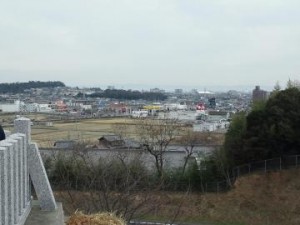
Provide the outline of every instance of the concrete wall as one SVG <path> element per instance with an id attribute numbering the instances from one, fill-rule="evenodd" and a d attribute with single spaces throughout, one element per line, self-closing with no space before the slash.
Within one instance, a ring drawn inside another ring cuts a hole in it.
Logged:
<path id="1" fill-rule="evenodd" d="M 0 110 L 2 110 L 4 112 L 20 112 L 20 105 L 18 104 L 0 104 Z"/>
<path id="2" fill-rule="evenodd" d="M 139 159 L 143 161 L 145 166 L 149 169 L 155 169 L 155 162 L 154 157 L 144 150 L 135 149 L 131 150 L 127 149 L 88 149 L 81 152 L 77 152 L 74 154 L 84 154 L 85 158 L 89 159 L 94 162 L 96 162 L 100 159 L 106 159 L 121 158 L 126 161 L 130 161 L 135 159 Z M 183 166 L 186 155 L 186 153 L 183 146 L 169 146 L 169 150 L 164 153 L 164 165 L 166 169 L 178 168 Z M 45 160 L 50 157 L 54 158 L 61 154 L 67 157 L 71 157 L 75 152 L 71 149 L 44 148 L 43 147 L 40 151 L 41 156 L 45 162 Z M 193 157 L 198 157 L 199 153 L 208 154 L 214 150 L 217 146 L 195 146 Z"/>

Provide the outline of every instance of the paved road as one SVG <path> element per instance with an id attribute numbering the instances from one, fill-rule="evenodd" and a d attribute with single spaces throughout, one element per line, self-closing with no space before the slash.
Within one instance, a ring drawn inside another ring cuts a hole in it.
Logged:
<path id="1" fill-rule="evenodd" d="M 214 224 L 206 222 L 200 223 L 171 223 L 173 224 L 167 223 L 156 222 L 136 221 L 132 221 L 128 224 L 133 225 L 214 225 Z"/>

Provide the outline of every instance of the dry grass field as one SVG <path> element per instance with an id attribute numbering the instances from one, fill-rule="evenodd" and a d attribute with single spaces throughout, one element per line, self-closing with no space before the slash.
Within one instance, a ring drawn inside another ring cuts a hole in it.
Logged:
<path id="1" fill-rule="evenodd" d="M 48 147 L 53 146 L 54 142 L 58 140 L 74 140 L 82 142 L 97 143 L 99 138 L 103 135 L 116 133 L 116 126 L 123 124 L 129 123 L 128 119 L 120 118 L 116 118 L 114 119 L 89 119 L 77 121 L 67 122 L 53 122 L 53 126 L 45 127 L 47 126 L 32 126 L 32 140 L 38 143 L 40 147 Z"/>
<path id="2" fill-rule="evenodd" d="M 40 114 L 35 114 L 20 115 L 32 120 L 33 124 L 32 128 L 32 141 L 37 142 L 40 147 L 52 147 L 56 140 L 74 140 L 79 142 L 83 142 L 91 144 L 96 144 L 101 136 L 109 134 L 124 134 L 128 137 L 136 137 L 134 126 L 136 123 L 136 119 L 124 118 L 103 118 L 81 119 L 72 119 L 58 115 Z M 0 121 L 6 130 L 13 131 L 13 121 L 18 117 L 14 114 L 0 114 Z M 214 144 L 219 144 L 223 142 L 224 134 L 210 133 L 210 142 L 214 142 Z M 52 126 L 46 126 L 46 122 L 51 122 Z M 191 127 L 186 127 L 187 129 L 191 129 Z"/>
<path id="3" fill-rule="evenodd" d="M 128 124 L 128 131 L 133 130 L 129 127 L 134 123 L 132 119 L 124 118 L 107 118 L 93 119 L 71 120 L 57 119 L 52 121 L 52 120 L 53 118 L 46 114 L 28 114 L 24 115 L 20 115 L 29 118 L 33 121 L 32 132 L 32 141 L 37 142 L 40 147 L 49 147 L 53 146 L 54 142 L 58 140 L 74 140 L 84 142 L 97 143 L 97 139 L 103 135 L 108 134 L 113 134 L 118 130 L 117 126 L 121 124 Z M 13 131 L 13 122 L 17 115 L 12 113 L 0 114 L 0 121 L 3 126 L 5 130 Z M 45 122 L 53 121 L 52 122 L 52 126 L 46 126 L 45 123 Z"/>

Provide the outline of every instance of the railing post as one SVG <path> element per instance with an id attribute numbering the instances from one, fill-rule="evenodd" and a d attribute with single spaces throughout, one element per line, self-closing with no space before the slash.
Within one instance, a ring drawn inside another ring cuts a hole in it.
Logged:
<path id="1" fill-rule="evenodd" d="M 7 207 L 7 219 L 6 224 L 13 224 L 14 222 L 14 198 L 15 198 L 14 194 L 14 190 L 15 186 L 13 180 L 13 164 L 14 166 L 13 159 L 13 145 L 6 140 L 5 140 L 1 142 L 1 146 L 5 148 L 5 150 L 7 153 L 7 177 L 6 181 L 7 185 L 6 188 L 7 190 L 6 194 L 7 200 L 7 205 L 4 207 Z"/>
<path id="2" fill-rule="evenodd" d="M 28 170 L 36 193 L 40 204 L 41 209 L 47 211 L 52 211 L 56 210 L 57 206 L 55 200 L 44 166 L 38 147 L 36 143 L 31 143 L 31 127 L 30 123 L 31 123 L 30 119 L 21 117 L 14 121 L 15 128 L 15 132 L 21 133 L 26 135 L 27 139 L 27 143 L 25 143 L 27 150 L 28 148 L 27 156 Z"/>
<path id="3" fill-rule="evenodd" d="M 29 174 L 28 155 L 29 143 L 31 143 L 31 124 L 30 126 L 31 121 L 30 119 L 22 117 L 20 117 L 14 121 L 14 133 L 19 133 L 19 134 L 24 136 L 25 137 L 22 142 L 23 148 L 23 159 L 24 167 L 23 173 L 24 179 L 24 190 L 23 190 L 26 196 L 26 199 L 24 199 L 24 203 L 25 202 L 31 201 L 31 190 L 30 185 Z"/>
<path id="4" fill-rule="evenodd" d="M 18 147 L 18 141 L 15 138 L 8 140 L 12 145 L 13 162 L 12 166 L 13 166 L 12 170 L 13 178 L 12 176 L 14 186 L 12 188 L 14 197 L 14 201 L 12 202 L 14 209 L 14 211 L 13 220 L 15 224 L 18 222 L 19 216 L 19 197 L 20 199 L 19 191 L 18 189 L 20 188 L 19 177 L 19 164 L 18 160 L 19 156 Z"/>
<path id="5" fill-rule="evenodd" d="M 7 175 L 8 171 L 7 169 L 8 163 L 8 158 L 7 153 L 8 155 L 7 149 L 4 147 L 0 147 L 0 204 L 0 223 L 3 225 L 7 225 L 8 223 L 8 179 Z"/>
<path id="6" fill-rule="evenodd" d="M 21 117 L 14 121 L 14 133 L 21 133 L 26 135 L 27 144 L 31 143 L 31 127 L 30 123 L 31 123 L 30 119 Z"/>

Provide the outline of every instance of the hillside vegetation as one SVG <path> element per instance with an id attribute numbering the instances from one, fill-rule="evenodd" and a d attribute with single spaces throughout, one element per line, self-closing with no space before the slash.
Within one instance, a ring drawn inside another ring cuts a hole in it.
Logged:
<path id="1" fill-rule="evenodd" d="M 265 174 L 246 176 L 241 178 L 236 181 L 234 189 L 228 193 L 217 195 L 208 195 L 203 199 L 206 204 L 203 212 L 206 212 L 209 218 L 221 220 L 230 220 L 243 222 L 248 225 L 265 225 L 269 224 L 276 225 L 285 225 L 300 224 L 299 209 L 300 211 L 300 182 L 299 178 L 300 174 L 300 169 L 296 170 L 293 170 L 277 172 L 273 172 Z"/>
<path id="2" fill-rule="evenodd" d="M 273 93 L 267 102 L 260 102 L 253 105 L 253 110 L 248 114 L 242 113 L 235 116 L 226 135 L 224 147 L 224 153 L 230 166 L 238 166 L 242 164 L 246 164 L 250 162 L 268 159 L 288 155 L 300 154 L 300 126 L 300 90 L 296 88 L 290 88 Z"/>
<path id="3" fill-rule="evenodd" d="M 198 224 L 221 225 L 300 225 L 300 219 L 299 213 L 300 209 L 300 169 L 294 169 L 277 172 L 272 172 L 264 174 L 254 174 L 240 178 L 236 182 L 234 187 L 231 191 L 224 193 L 191 194 L 180 192 L 152 192 L 147 201 L 147 207 L 138 215 L 136 215 L 135 220 L 148 221 L 173 222 L 176 224 Z M 71 208 L 70 201 L 66 201 L 68 194 L 65 192 L 56 192 L 57 200 L 64 200 L 64 206 L 67 211 Z M 72 199 L 72 204 L 82 201 L 82 198 L 87 196 L 87 193 L 77 192 L 74 199 Z M 137 201 L 142 198 L 143 192 L 136 196 Z"/>
<path id="4" fill-rule="evenodd" d="M 209 221 L 208 224 L 241 225 L 300 225 L 300 182 L 299 178 L 300 174 L 300 169 L 288 170 L 263 174 L 253 174 L 249 176 L 242 177 L 237 180 L 232 190 L 225 193 L 190 194 L 190 195 L 172 193 L 156 195 L 155 201 L 160 203 L 156 215 L 152 216 L 146 219 L 158 220 L 163 221 L 174 217 L 174 212 L 177 208 L 176 206 L 181 205 L 180 211 L 176 218 L 176 222 L 200 224 Z"/>

